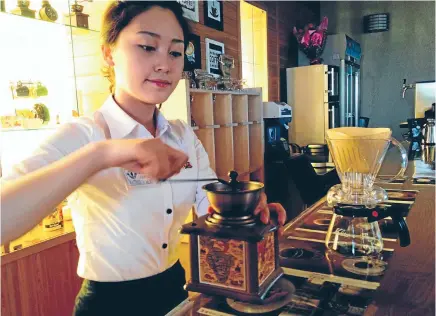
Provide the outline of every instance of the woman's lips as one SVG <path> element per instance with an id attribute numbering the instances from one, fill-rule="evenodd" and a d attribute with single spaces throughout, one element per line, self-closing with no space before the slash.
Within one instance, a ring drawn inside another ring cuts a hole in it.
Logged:
<path id="1" fill-rule="evenodd" d="M 164 88 L 170 86 L 170 82 L 163 80 L 146 80 L 160 88 Z"/>

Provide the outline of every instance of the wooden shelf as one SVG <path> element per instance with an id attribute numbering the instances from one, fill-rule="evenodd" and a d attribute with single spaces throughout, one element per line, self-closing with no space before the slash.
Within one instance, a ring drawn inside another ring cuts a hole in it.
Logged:
<path id="1" fill-rule="evenodd" d="M 227 179 L 229 171 L 236 170 L 240 175 L 241 180 L 249 180 L 257 177 L 258 170 L 263 169 L 264 144 L 263 131 L 263 113 L 262 92 L 261 88 L 247 89 L 240 91 L 232 91 L 192 89 L 186 80 L 181 80 L 176 90 L 177 94 L 173 94 L 170 100 L 161 107 L 165 116 L 174 119 L 181 119 L 191 124 L 191 115 L 197 125 L 192 128 L 204 147 L 209 156 L 211 167 L 219 177 Z"/>
<path id="2" fill-rule="evenodd" d="M 237 126 L 246 126 L 251 125 L 254 123 L 252 122 L 239 122 L 241 123 L 236 123 Z"/>
<path id="3" fill-rule="evenodd" d="M 215 136 L 215 151 L 216 171 L 217 175 L 227 175 L 228 171 L 234 170 L 234 157 L 233 152 L 234 148 L 233 143 L 233 127 L 222 127 L 214 130 Z"/>
<path id="4" fill-rule="evenodd" d="M 241 123 L 242 122 L 247 122 L 248 120 L 248 96 L 246 95 L 236 95 L 232 97 L 232 108 L 233 122 Z"/>
<path id="5" fill-rule="evenodd" d="M 0 11 L 0 18 L 7 18 L 11 19 L 16 19 L 15 23 L 27 24 L 30 28 L 36 25 L 40 28 L 44 27 L 53 29 L 54 28 L 63 28 L 67 31 L 71 31 L 72 35 L 87 35 L 92 33 L 97 34 L 101 33 L 99 31 L 87 28 L 83 28 L 68 24 L 55 21 L 57 22 L 46 21 L 39 18 L 30 18 L 20 15 L 9 12 Z"/>
<path id="6" fill-rule="evenodd" d="M 191 102 L 191 114 L 197 126 L 210 126 L 214 125 L 213 107 L 212 94 L 197 94 L 195 95 L 191 95 L 190 104 Z"/>
<path id="7" fill-rule="evenodd" d="M 216 95 L 217 94 L 213 95 L 213 110 L 214 120 L 215 124 L 220 125 L 232 124 L 232 96 L 229 94 L 220 94 Z"/>
<path id="8" fill-rule="evenodd" d="M 203 129 L 210 129 L 219 128 L 223 126 L 217 125 L 206 125 L 204 126 L 191 126 L 194 131 L 196 130 Z"/>
<path id="9" fill-rule="evenodd" d="M 256 170 L 251 171 L 247 172 L 241 173 L 238 172 L 238 180 L 241 181 L 253 181 L 260 182 L 264 183 L 264 170 L 263 165 L 262 167 Z M 222 178 L 225 179 L 227 178 Z"/>
<path id="10" fill-rule="evenodd" d="M 206 129 L 199 129 L 194 131 L 198 138 L 201 142 L 207 153 L 210 161 L 210 165 L 213 170 L 215 170 L 215 146 L 214 133 L 214 129 L 208 128 L 204 128 Z"/>
<path id="11" fill-rule="evenodd" d="M 238 176 L 238 181 L 250 181 L 250 173 L 248 172 L 244 172 L 246 173 L 239 173 Z"/>
<path id="12" fill-rule="evenodd" d="M 258 96 L 248 96 L 248 121 L 253 121 L 262 122 L 263 120 L 263 109 L 262 96 L 260 95 Z"/>
<path id="13" fill-rule="evenodd" d="M 61 125 L 56 125 L 44 126 L 43 124 L 43 126 L 36 128 L 25 128 L 21 127 L 5 128 L 0 128 L 1 133 L 6 132 L 21 132 L 28 131 L 51 130 L 55 130 Z"/>
<path id="14" fill-rule="evenodd" d="M 250 170 L 256 170 L 260 168 L 263 164 L 264 154 L 264 150 L 263 141 L 258 141 L 263 139 L 263 124 L 254 124 L 249 126 L 249 147 L 250 157 L 249 155 L 250 163 Z"/>
<path id="15" fill-rule="evenodd" d="M 263 166 L 257 169 L 258 170 L 253 170 L 253 171 L 249 173 L 250 181 L 255 181 L 264 183 L 264 176 L 265 178 L 264 170 Z"/>
<path id="16" fill-rule="evenodd" d="M 259 96 L 261 95 L 259 91 L 251 90 L 241 91 L 237 91 L 217 90 L 213 90 L 199 89 L 189 88 L 189 92 L 195 94 L 221 94 L 240 95 L 246 95 Z"/>
<path id="17" fill-rule="evenodd" d="M 244 126 L 237 126 L 233 128 L 233 135 L 234 141 L 233 145 L 234 157 L 234 169 L 239 173 L 248 173 L 250 169 L 250 162 L 249 139 L 249 129 L 248 125 Z"/>

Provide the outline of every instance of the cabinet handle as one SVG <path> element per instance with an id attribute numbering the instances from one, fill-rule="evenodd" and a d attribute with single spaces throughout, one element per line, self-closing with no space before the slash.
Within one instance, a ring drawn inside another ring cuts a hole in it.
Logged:
<path id="1" fill-rule="evenodd" d="M 328 90 L 329 95 L 333 96 L 337 95 L 335 93 L 336 86 L 335 88 L 335 69 L 333 68 L 331 68 L 330 71 L 326 71 L 328 72 L 326 73 L 330 75 L 330 84 L 331 82 L 330 90 Z"/>

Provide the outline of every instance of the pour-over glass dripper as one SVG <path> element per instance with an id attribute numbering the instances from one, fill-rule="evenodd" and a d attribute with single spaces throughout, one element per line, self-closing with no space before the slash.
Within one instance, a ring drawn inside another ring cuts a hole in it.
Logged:
<path id="1" fill-rule="evenodd" d="M 328 130 L 327 143 L 335 165 L 341 184 L 335 186 L 330 189 L 327 196 L 327 200 L 330 205 L 343 204 L 360 205 L 364 205 L 368 207 L 373 207 L 377 204 L 386 200 L 387 196 L 385 190 L 374 185 L 376 178 L 381 167 L 387 151 L 391 143 L 398 147 L 401 153 L 402 159 L 401 169 L 395 177 L 385 182 L 389 182 L 403 175 L 407 166 L 407 153 L 400 143 L 390 136 L 390 129 L 340 128 Z"/>

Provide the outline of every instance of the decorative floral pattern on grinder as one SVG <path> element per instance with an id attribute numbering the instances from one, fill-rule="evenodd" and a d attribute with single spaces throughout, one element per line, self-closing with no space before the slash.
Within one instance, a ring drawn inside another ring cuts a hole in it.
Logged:
<path id="1" fill-rule="evenodd" d="M 264 282 L 275 269 L 275 255 L 274 232 L 271 232 L 261 241 L 257 243 L 258 259 L 258 278 L 259 286 Z"/>
<path id="2" fill-rule="evenodd" d="M 222 287 L 242 290 L 246 290 L 245 259 L 245 255 L 244 242 L 239 240 L 217 238 L 205 236 L 198 236 L 199 252 L 199 273 L 200 283 L 209 284 Z"/>

